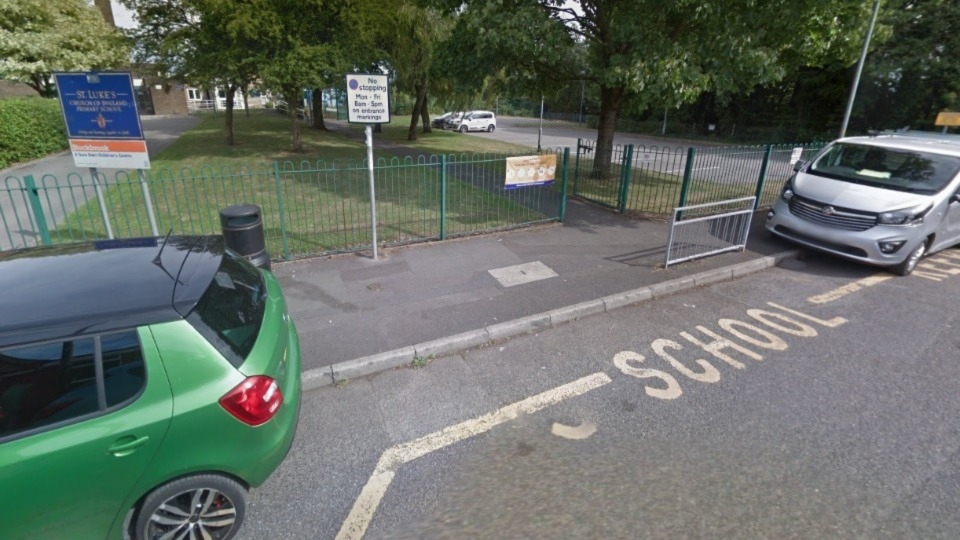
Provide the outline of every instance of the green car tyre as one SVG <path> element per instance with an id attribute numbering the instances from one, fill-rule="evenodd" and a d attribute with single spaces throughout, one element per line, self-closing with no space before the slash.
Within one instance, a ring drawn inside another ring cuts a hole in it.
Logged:
<path id="1" fill-rule="evenodd" d="M 145 498 L 137 517 L 133 538 L 144 540 L 164 538 L 211 538 L 217 540 L 226 540 L 232 538 L 240 528 L 245 514 L 245 490 L 239 483 L 226 477 L 215 475 L 198 475 L 179 479 L 159 487 Z"/>

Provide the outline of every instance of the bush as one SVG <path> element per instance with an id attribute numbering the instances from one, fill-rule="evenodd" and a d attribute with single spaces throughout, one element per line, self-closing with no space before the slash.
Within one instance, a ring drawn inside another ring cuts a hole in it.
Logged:
<path id="1" fill-rule="evenodd" d="M 39 97 L 0 99 L 0 170 L 18 163 L 42 157 L 68 148 L 65 126 L 58 101 L 54 99 L 45 99 Z"/>

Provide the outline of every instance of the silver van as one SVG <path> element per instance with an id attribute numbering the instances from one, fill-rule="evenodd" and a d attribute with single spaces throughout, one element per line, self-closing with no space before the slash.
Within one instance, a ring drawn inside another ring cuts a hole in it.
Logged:
<path id="1" fill-rule="evenodd" d="M 960 243 L 960 135 L 914 132 L 895 132 L 866 137 L 853 137 L 837 140 L 826 147 L 810 162 L 798 162 L 767 218 L 766 227 L 773 234 L 799 244 L 854 261 L 885 267 L 901 275 L 911 274 L 923 256 Z"/>

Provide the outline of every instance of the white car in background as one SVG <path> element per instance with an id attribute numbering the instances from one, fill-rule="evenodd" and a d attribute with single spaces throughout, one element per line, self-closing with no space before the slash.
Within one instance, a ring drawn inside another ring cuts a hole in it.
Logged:
<path id="1" fill-rule="evenodd" d="M 471 131 L 479 131 L 494 132 L 496 128 L 496 116 L 494 112 L 478 110 L 465 113 L 462 119 L 456 119 L 448 124 L 448 129 L 452 129 L 464 133 Z"/>

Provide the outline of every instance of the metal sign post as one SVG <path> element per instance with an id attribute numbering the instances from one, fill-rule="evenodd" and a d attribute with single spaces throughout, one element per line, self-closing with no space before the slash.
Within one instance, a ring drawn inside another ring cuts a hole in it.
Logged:
<path id="1" fill-rule="evenodd" d="M 370 197 L 371 209 L 372 239 L 372 247 L 373 259 L 377 261 L 378 255 L 377 228 L 376 209 L 375 182 L 373 159 L 373 144 L 372 127 L 368 124 L 365 128 L 366 141 L 367 147 L 367 157 L 369 176 Z"/>
<path id="2" fill-rule="evenodd" d="M 155 215 L 152 206 L 152 201 L 145 174 L 142 169 L 138 169 L 138 174 L 144 198 L 151 230 L 153 236 L 159 236 Z"/>
<path id="3" fill-rule="evenodd" d="M 107 236 L 108 239 L 114 239 L 114 236 L 103 196 L 102 190 L 99 179 L 99 174 L 96 167 L 90 167 L 89 169 L 94 186 L 94 188 L 99 205 Z"/>
<path id="4" fill-rule="evenodd" d="M 372 125 L 390 123 L 389 79 L 387 75 L 377 74 L 348 74 L 346 78 L 347 96 L 348 122 L 366 124 L 365 130 L 369 176 L 373 259 L 377 261 L 378 255 L 376 207 Z"/>

